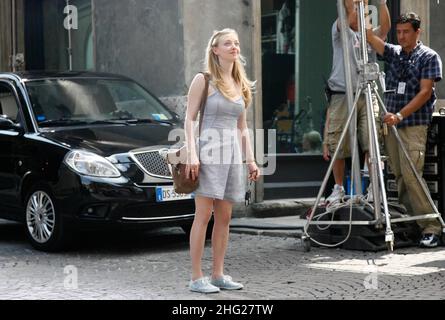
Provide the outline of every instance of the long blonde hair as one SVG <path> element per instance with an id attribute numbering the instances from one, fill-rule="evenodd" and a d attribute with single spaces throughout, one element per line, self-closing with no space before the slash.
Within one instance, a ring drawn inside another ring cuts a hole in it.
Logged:
<path id="1" fill-rule="evenodd" d="M 224 82 L 222 76 L 222 70 L 217 55 L 214 55 L 213 48 L 217 46 L 222 37 L 229 34 L 235 34 L 238 38 L 238 33 L 232 29 L 226 28 L 226 29 L 215 31 L 210 39 L 206 49 L 205 68 L 206 72 L 211 74 L 213 82 L 222 95 L 229 99 L 231 99 L 228 94 L 229 90 L 228 86 Z M 252 93 L 255 83 L 249 80 L 244 67 L 245 63 L 245 59 L 241 54 L 234 64 L 232 74 L 235 83 L 241 87 L 242 95 L 246 108 L 252 103 Z"/>

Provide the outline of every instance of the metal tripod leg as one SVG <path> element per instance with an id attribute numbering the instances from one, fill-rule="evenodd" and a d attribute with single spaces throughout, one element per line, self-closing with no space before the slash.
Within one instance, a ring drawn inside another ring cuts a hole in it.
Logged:
<path id="1" fill-rule="evenodd" d="M 365 92 L 366 94 L 366 109 L 368 120 L 369 144 L 369 161 L 369 168 L 370 180 L 372 184 L 372 192 L 374 199 L 374 203 L 380 203 L 379 182 L 380 171 L 377 172 L 377 165 L 380 161 L 380 157 L 377 153 L 378 147 L 378 143 L 376 146 L 375 140 L 377 136 L 375 125 L 374 116 L 373 104 L 372 99 L 372 94 L 369 88 L 371 86 L 367 83 Z M 381 206 L 375 206 L 375 220 L 381 220 Z"/>
<path id="2" fill-rule="evenodd" d="M 388 204 L 387 199 L 381 159 L 381 155 L 378 140 L 378 135 L 374 118 L 374 114 L 372 97 L 373 91 L 376 96 L 379 96 L 375 86 L 371 87 L 371 83 L 368 83 L 366 89 L 366 99 L 367 105 L 368 123 L 371 134 L 370 139 L 370 169 L 371 177 L 375 208 L 376 220 L 381 219 L 381 204 L 383 201 L 383 207 L 385 216 L 386 224 L 385 241 L 390 251 L 393 251 L 394 245 L 394 232 L 392 231 Z"/>
<path id="3" fill-rule="evenodd" d="M 315 202 L 310 216 L 304 228 L 304 232 L 302 238 L 303 242 L 311 238 L 307 232 L 310 222 L 313 218 L 327 184 L 327 183 L 332 172 L 335 161 L 337 158 L 341 147 L 344 142 L 353 118 L 357 119 L 356 118 L 356 111 L 361 92 L 362 91 L 358 90 L 355 99 L 352 109 L 352 111 L 349 116 L 345 126 L 342 132 L 338 145 L 330 163 L 329 167 L 325 176 L 321 187 L 318 194 Z"/>
<path id="4" fill-rule="evenodd" d="M 392 126 L 391 128 L 399 144 L 406 159 L 407 159 L 411 169 L 415 176 L 417 181 L 420 185 L 431 206 L 433 209 L 435 214 L 437 214 L 437 218 L 442 225 L 443 233 L 445 230 L 445 223 L 442 217 L 434 203 L 433 199 L 432 199 L 427 186 L 425 184 L 422 178 L 417 171 L 410 157 L 404 144 L 399 135 L 396 127 Z M 385 105 L 381 97 L 378 94 L 377 96 L 382 106 L 385 113 L 389 113 L 388 112 Z"/>

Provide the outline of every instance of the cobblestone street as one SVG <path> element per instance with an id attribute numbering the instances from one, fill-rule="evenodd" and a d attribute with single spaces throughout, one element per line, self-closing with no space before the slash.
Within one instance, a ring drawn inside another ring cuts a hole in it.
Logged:
<path id="1" fill-rule="evenodd" d="M 70 251 L 54 254 L 43 253 L 33 250 L 28 244 L 19 225 L 0 221 L 0 299 L 169 299 L 235 300 L 256 299 L 391 299 L 445 299 L 445 248 L 426 250 L 414 248 L 396 250 L 395 254 L 351 251 L 315 248 L 309 253 L 304 253 L 298 239 L 290 237 L 273 237 L 232 233 L 226 260 L 226 272 L 245 285 L 245 290 L 234 292 L 224 292 L 214 295 L 193 294 L 188 291 L 189 269 L 190 263 L 187 238 L 180 229 L 169 229 L 143 234 L 131 234 L 87 236 Z M 211 245 L 207 241 L 204 264 L 208 274 L 211 264 Z"/>

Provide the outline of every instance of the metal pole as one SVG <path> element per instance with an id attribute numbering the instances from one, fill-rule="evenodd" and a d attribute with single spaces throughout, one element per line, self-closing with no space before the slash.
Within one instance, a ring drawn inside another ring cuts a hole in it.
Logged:
<path id="1" fill-rule="evenodd" d="M 17 37 L 16 30 L 16 0 L 11 0 L 11 50 L 12 54 L 11 59 L 11 67 L 13 72 L 17 71 L 16 70 L 16 63 L 15 61 L 17 53 L 17 42 L 16 35 Z"/>
<path id="2" fill-rule="evenodd" d="M 72 46 L 72 41 L 71 32 L 71 28 L 68 28 L 68 45 L 67 52 L 68 50 L 69 67 L 69 71 L 72 71 L 73 67 L 73 63 Z M 66 6 L 68 6 L 70 5 L 69 0 L 66 0 Z"/>
<path id="3" fill-rule="evenodd" d="M 349 60 L 351 47 L 348 35 L 349 27 L 347 20 L 346 12 L 344 4 L 344 0 L 338 0 L 337 5 L 340 24 L 340 30 L 342 42 L 344 63 L 345 77 L 346 93 L 348 105 L 348 109 L 350 113 L 353 111 L 353 105 L 354 103 L 351 65 Z M 355 161 L 351 165 L 353 169 L 354 176 L 350 179 L 354 181 L 356 195 L 362 195 L 361 185 L 360 168 L 358 152 L 358 148 L 352 148 L 353 144 L 357 144 L 357 140 L 354 139 L 357 128 L 357 114 L 355 110 L 354 119 L 350 126 L 350 149 L 355 151 Z"/>
<path id="4" fill-rule="evenodd" d="M 93 60 L 94 66 L 93 70 L 96 71 L 97 71 L 97 56 L 96 37 L 96 24 L 95 17 L 96 5 L 95 0 L 92 0 L 91 4 L 92 10 L 91 9 L 92 15 L 92 24 L 93 52 Z M 258 97 L 258 93 L 257 96 L 258 101 L 262 101 L 262 98 Z M 262 123 L 262 121 L 259 121 L 259 123 Z M 258 79 L 258 77 L 255 78 Z M 261 82 L 262 81 L 258 82 L 261 83 Z M 261 90 L 258 91 L 261 92 Z M 260 33 L 261 35 L 261 30 Z"/>
<path id="5" fill-rule="evenodd" d="M 378 136 L 375 129 L 375 125 L 371 86 L 368 82 L 365 88 L 368 119 L 369 143 L 369 171 L 371 182 L 373 187 L 371 191 L 373 194 L 375 204 L 380 203 L 379 180 L 381 163 L 380 163 L 381 159 L 379 153 Z M 366 39 L 365 8 L 363 0 L 358 3 L 358 13 L 359 25 L 361 37 L 360 41 L 362 62 L 360 73 L 362 83 L 366 83 L 364 67 L 369 63 L 368 48 Z M 380 205 L 375 205 L 375 220 L 380 219 L 381 215 L 381 209 Z M 380 188 L 384 189 L 384 184 L 382 184 Z M 382 200 L 386 202 L 386 197 Z"/>
<path id="6" fill-rule="evenodd" d="M 300 0 L 296 0 L 295 10 L 295 51 L 295 55 L 294 59 L 295 63 L 295 72 L 294 81 L 295 99 L 293 108 L 294 112 L 294 116 L 300 113 L 300 104 L 301 100 L 298 91 L 300 87 L 300 44 L 300 9 L 301 7 Z M 291 138 L 294 139 L 294 137 Z"/>
<path id="7" fill-rule="evenodd" d="M 359 3 L 359 12 L 358 16 L 360 29 L 361 39 L 361 46 L 363 62 L 363 66 L 365 66 L 369 61 L 368 51 L 367 48 L 366 31 L 365 16 L 364 14 L 365 10 L 364 1 L 362 0 Z"/>

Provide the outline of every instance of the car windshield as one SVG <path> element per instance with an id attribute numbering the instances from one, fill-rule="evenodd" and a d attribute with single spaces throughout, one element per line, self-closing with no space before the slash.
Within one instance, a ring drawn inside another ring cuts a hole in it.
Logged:
<path id="1" fill-rule="evenodd" d="M 158 100 L 136 83 L 128 80 L 98 79 L 50 79 L 44 80 L 30 81 L 26 83 L 34 114 L 40 127 L 58 126 L 119 121 L 167 121 L 172 120 L 173 116 Z"/>

